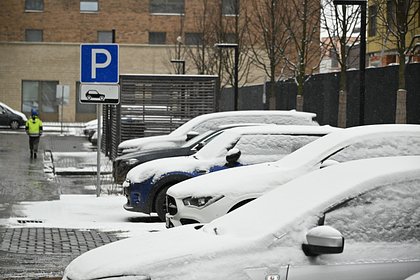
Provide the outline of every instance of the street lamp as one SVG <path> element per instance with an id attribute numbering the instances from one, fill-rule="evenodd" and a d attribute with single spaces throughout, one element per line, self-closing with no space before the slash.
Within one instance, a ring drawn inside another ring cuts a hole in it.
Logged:
<path id="1" fill-rule="evenodd" d="M 171 59 L 171 61 L 169 62 L 177 64 L 181 64 L 182 68 L 182 74 L 185 74 L 185 60 L 183 59 Z M 179 71 L 177 67 L 177 72 L 179 75 Z"/>
<path id="2" fill-rule="evenodd" d="M 359 107 L 360 105 L 359 112 L 359 125 L 364 125 L 365 101 L 365 83 L 366 49 L 366 18 L 367 0 L 333 0 L 334 5 L 357 5 L 361 6 L 361 17 L 360 40 L 360 58 L 359 62 L 360 72 L 359 71 L 360 77 L 360 98 Z"/>
<path id="3" fill-rule="evenodd" d="M 238 63 L 239 59 L 238 44 L 234 43 L 217 43 L 216 42 L 215 47 L 222 48 L 233 48 L 234 50 L 234 109 L 235 111 L 238 110 L 238 96 L 239 98 L 238 89 Z"/>

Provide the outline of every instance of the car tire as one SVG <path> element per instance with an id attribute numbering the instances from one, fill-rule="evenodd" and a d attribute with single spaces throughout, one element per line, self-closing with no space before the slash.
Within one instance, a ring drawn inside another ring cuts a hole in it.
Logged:
<path id="1" fill-rule="evenodd" d="M 101 94 L 100 99 L 102 101 L 104 101 L 105 100 L 105 96 L 102 96 Z"/>
<path id="2" fill-rule="evenodd" d="M 19 128 L 19 126 L 20 126 L 18 121 L 14 120 L 9 123 L 11 124 L 9 124 L 11 129 L 15 129 L 14 130 Z"/>
<path id="3" fill-rule="evenodd" d="M 166 209 L 166 193 L 168 189 L 173 185 L 171 184 L 172 185 L 167 185 L 162 188 L 158 193 L 155 200 L 155 210 L 161 220 L 161 221 L 165 221 Z"/>
<path id="4" fill-rule="evenodd" d="M 89 95 L 86 96 L 88 100 L 91 100 L 91 96 Z"/>

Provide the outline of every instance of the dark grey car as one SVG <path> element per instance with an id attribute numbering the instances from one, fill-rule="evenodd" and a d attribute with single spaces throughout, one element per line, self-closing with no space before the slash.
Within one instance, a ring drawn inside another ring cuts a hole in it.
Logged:
<path id="1" fill-rule="evenodd" d="M 193 138 L 180 147 L 171 147 L 163 149 L 156 149 L 144 150 L 123 155 L 116 158 L 113 162 L 113 176 L 115 183 L 122 184 L 124 181 L 128 172 L 133 168 L 140 164 L 150 161 L 162 158 L 184 156 L 188 156 L 194 154 L 206 144 L 225 130 L 230 128 L 242 126 L 261 125 L 265 124 L 233 124 L 222 126 L 216 130 L 209 131 Z"/>
<path id="2" fill-rule="evenodd" d="M 22 116 L 17 114 L 1 103 L 0 104 L 0 126 L 8 126 L 12 129 L 17 129 L 20 127 L 25 125 L 26 120 L 24 120 Z"/>

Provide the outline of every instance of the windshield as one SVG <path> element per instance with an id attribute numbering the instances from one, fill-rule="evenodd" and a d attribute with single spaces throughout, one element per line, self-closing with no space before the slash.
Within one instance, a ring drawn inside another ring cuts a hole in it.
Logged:
<path id="1" fill-rule="evenodd" d="M 203 148 L 198 151 L 195 155 L 196 158 L 204 160 L 213 158 L 224 157 L 229 150 L 235 145 L 239 138 L 239 136 L 231 133 L 228 131 L 223 131 L 215 137 L 210 137 L 211 141 L 206 144 Z"/>

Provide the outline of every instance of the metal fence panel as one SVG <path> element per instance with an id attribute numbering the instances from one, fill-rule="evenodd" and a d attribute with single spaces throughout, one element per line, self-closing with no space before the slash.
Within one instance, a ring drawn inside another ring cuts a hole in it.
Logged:
<path id="1" fill-rule="evenodd" d="M 120 105 L 107 105 L 113 109 L 104 110 L 104 152 L 112 159 L 116 158 L 118 144 L 123 141 L 136 138 L 168 134 L 187 121 L 197 116 L 217 111 L 216 98 L 219 88 L 218 76 L 194 75 L 120 75 Z"/>

